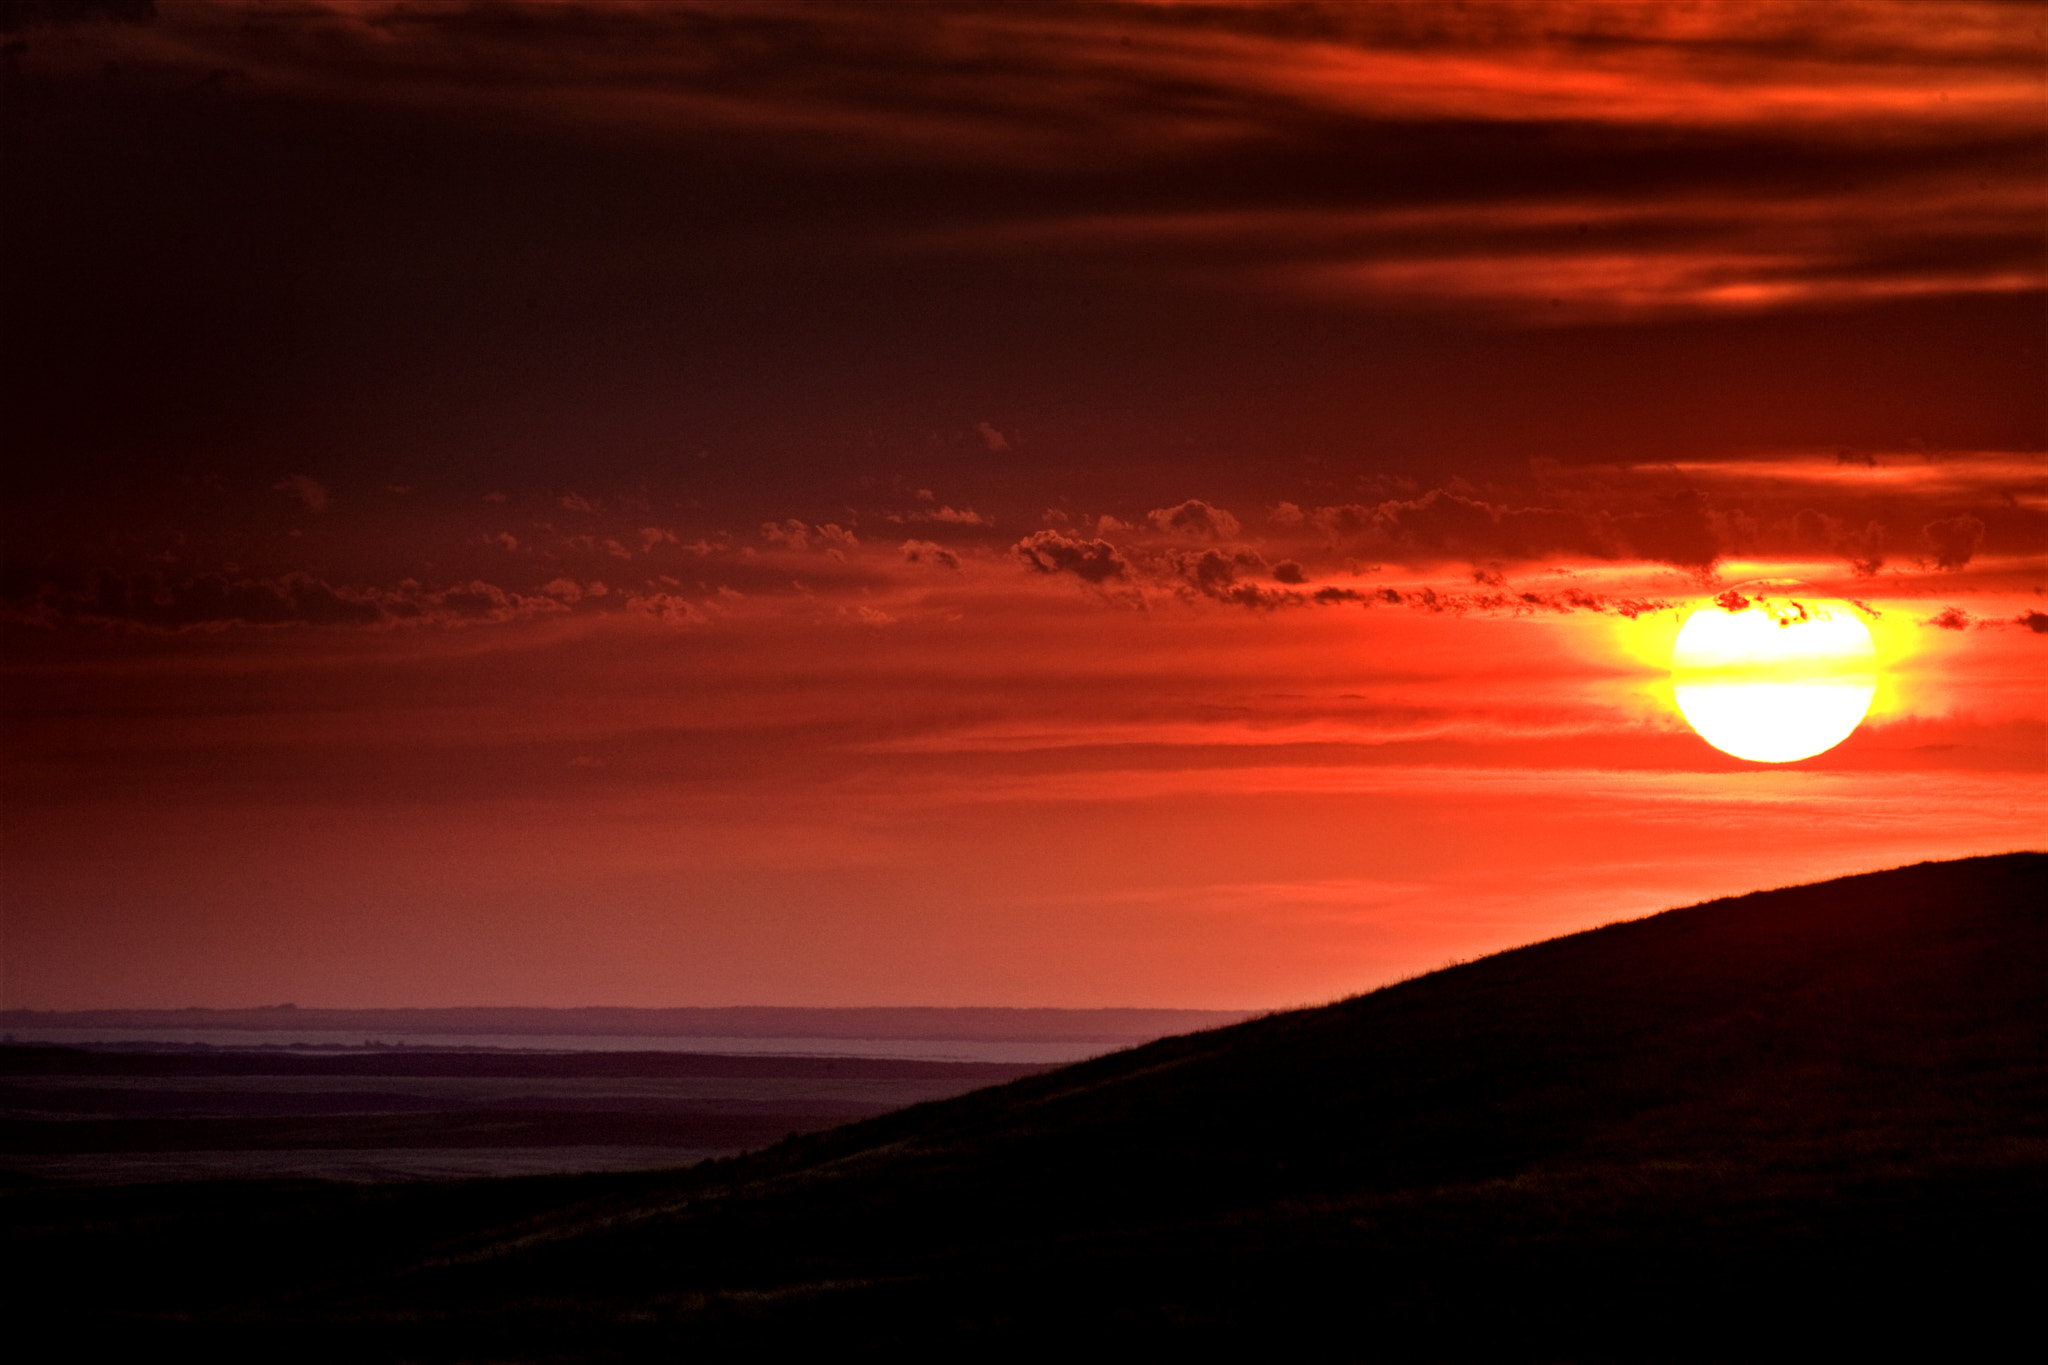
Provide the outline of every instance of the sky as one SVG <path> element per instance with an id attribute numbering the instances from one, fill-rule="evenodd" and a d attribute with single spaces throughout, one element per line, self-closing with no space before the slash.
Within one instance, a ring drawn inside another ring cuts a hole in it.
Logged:
<path id="1" fill-rule="evenodd" d="M 2048 10 L 2028 3 L 712 4 L 689 0 L 6 0 L 4 43 L 4 470 L 0 591 L 5 1007 L 882 1004 L 1272 1008 L 1324 1001 L 1492 950 L 1714 896 L 2048 839 Z M 1848 741 L 1800 763 L 1750 764 L 1709 747 L 1673 706 L 1671 645 L 1687 613 L 1759 578 L 1854 604 L 1882 665 L 1872 711 Z"/>

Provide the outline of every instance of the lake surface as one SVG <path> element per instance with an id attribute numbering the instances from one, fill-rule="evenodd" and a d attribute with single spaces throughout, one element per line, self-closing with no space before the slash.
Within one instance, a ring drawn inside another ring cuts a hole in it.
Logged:
<path id="1" fill-rule="evenodd" d="M 313 1038 L 251 1047 L 245 1034 L 239 1047 L 210 1046 L 202 1039 L 61 1039 L 0 1046 L 0 1172 L 16 1181 L 127 1182 L 255 1177 L 380 1181 L 671 1168 L 769 1145 L 791 1134 L 826 1128 L 1032 1074 L 1049 1062 L 986 1057 L 1024 1045 L 984 1047 L 982 1057 L 900 1055 L 923 1047 L 891 1039 L 898 1055 L 873 1055 L 874 1049 L 800 1052 L 729 1046 L 718 1052 L 617 1046 L 546 1049 L 448 1046 L 342 1046 Z M 771 1040 L 721 1039 L 729 1045 Z"/>
<path id="2" fill-rule="evenodd" d="M 356 1010 L 278 1006 L 227 1010 L 8 1011 L 0 1015 L 0 1177 L 17 1182 L 136 1182 L 244 1177 L 378 1181 L 671 1168 L 766 1146 L 793 1134 L 828 1128 L 1075 1062 L 1175 1033 L 1236 1022 L 1242 1012 L 1153 1009 L 855 1008 L 572 1009 L 484 1008 Z"/>
<path id="3" fill-rule="evenodd" d="M 268 1047 L 340 1049 L 371 1047 L 540 1051 L 667 1052 L 734 1055 L 793 1055 L 916 1059 L 955 1062 L 985 1062 L 1042 1066 L 1067 1064 L 1129 1045 L 1125 1040 L 1080 1039 L 1034 1040 L 1025 1039 L 802 1036 L 712 1036 L 392 1032 L 367 1037 L 361 1030 L 250 1030 L 218 1028 L 157 1028 L 118 1025 L 101 1027 L 16 1027 L 6 1033 L 9 1043 L 68 1046 L 207 1047 L 241 1049 Z"/>

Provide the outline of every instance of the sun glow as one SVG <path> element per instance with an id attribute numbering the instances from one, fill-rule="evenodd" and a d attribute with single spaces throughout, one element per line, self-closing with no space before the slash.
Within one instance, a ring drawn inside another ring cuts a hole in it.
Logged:
<path id="1" fill-rule="evenodd" d="M 1744 584 L 1693 612 L 1679 632 L 1672 653 L 1673 696 L 1680 711 L 1701 736 L 1721 751 L 1750 761 L 1781 763 L 1812 757 L 1837 745 L 1860 725 L 1877 691 L 1877 651 L 1870 631 L 1849 603 L 1799 594 L 1795 584 Z"/>

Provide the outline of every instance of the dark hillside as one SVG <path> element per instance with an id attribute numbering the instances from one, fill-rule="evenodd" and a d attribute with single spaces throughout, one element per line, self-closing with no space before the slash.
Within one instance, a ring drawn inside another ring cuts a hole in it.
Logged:
<path id="1" fill-rule="evenodd" d="M 2043 1265 L 2038 1232 L 2048 1214 L 2048 855 L 2021 854 L 1902 869 L 1711 903 L 1501 954 L 1337 1004 L 1176 1038 L 663 1177 L 505 1184 L 501 1219 L 477 1187 L 337 1199 L 301 1192 L 289 1217 L 262 1220 L 270 1244 L 370 1242 L 368 1218 L 388 1229 L 376 1256 L 283 1283 L 155 1289 L 87 1281 L 72 1310 L 122 1332 L 195 1334 L 212 1349 L 304 1354 L 312 1341 L 350 1357 L 606 1358 L 686 1348 L 737 1355 L 800 1344 L 1031 1353 L 1106 1346 L 1388 1359 L 1751 1359 L 1878 1349 L 1965 1352 L 1999 1326 L 2019 1326 Z M 150 1217 L 122 1221 L 119 1192 L 12 1195 L 11 1225 L 53 1283 L 96 1243 L 166 1250 L 175 1236 L 232 1244 L 237 1215 L 179 1216 L 160 1189 Z"/>

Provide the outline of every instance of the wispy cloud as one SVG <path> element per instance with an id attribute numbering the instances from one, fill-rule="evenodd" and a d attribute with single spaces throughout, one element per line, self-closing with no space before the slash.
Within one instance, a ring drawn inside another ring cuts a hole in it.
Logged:
<path id="1" fill-rule="evenodd" d="M 1645 3 L 1264 6 L 1047 3 L 830 6 L 783 0 L 477 0 L 314 0 L 253 12 L 238 0 L 191 0 L 147 25 L 83 25 L 31 38 L 29 58 L 93 71 L 119 55 L 162 69 L 244 72 L 252 90 L 559 123 L 592 135 L 606 129 L 759 140 L 777 156 L 808 157 L 819 148 L 916 164 L 1000 165 L 1080 181 L 1034 206 L 897 231 L 901 243 L 1015 253 L 1088 251 L 1207 284 L 1390 303 L 1451 301 L 1557 322 L 1682 311 L 1726 312 L 2041 289 L 2043 34 L 2038 11 L 2025 5 L 1874 0 L 1682 7 Z M 1277 187 L 1261 168 L 1274 161 L 1356 164 L 1356 173 Z M 1106 161 L 1145 169 L 1133 190 L 1110 191 L 1094 178 Z M 1008 451 L 1013 439 L 986 420 L 976 427 L 991 452 Z"/>
<path id="2" fill-rule="evenodd" d="M 2039 248 L 2039 225 L 2048 197 L 2037 178 L 1983 177 L 1909 159 L 1900 166 L 1859 168 L 1854 182 L 1819 194 L 1807 186 L 1731 181 L 1718 196 L 1660 186 L 1653 171 L 1623 193 L 1472 197 L 1469 187 L 1443 187 L 1452 203 L 1354 207 L 1302 206 L 1104 214 L 950 227 L 922 239 L 938 249 L 993 252 L 1030 251 L 1150 259 L 1152 269 L 1176 269 L 1187 283 L 1216 288 L 1280 289 L 1316 297 L 1511 308 L 1535 321 L 1560 322 L 1687 311 L 1741 312 L 1795 305 L 1852 303 L 1932 295 L 2036 291 L 2048 283 Z"/>
<path id="3" fill-rule="evenodd" d="M 2030 129 L 2038 117 L 2040 24 L 2027 7 L 1959 0 L 1937 8 L 1878 0 L 1682 7 L 1650 3 L 1540 3 L 1518 0 L 1455 6 L 1082 3 L 829 6 L 783 0 L 736 4 L 715 0 L 302 0 L 253 12 L 238 0 L 188 0 L 146 28 L 100 33 L 199 63 L 231 61 L 257 79 L 347 91 L 354 98 L 558 99 L 560 116 L 818 129 L 938 151 L 1007 144 L 1026 155 L 1111 137 L 1106 149 L 1264 136 L 1310 119 L 1565 121 L 1819 129 L 1861 139 L 1883 121 L 1940 130 L 1966 125 Z"/>

